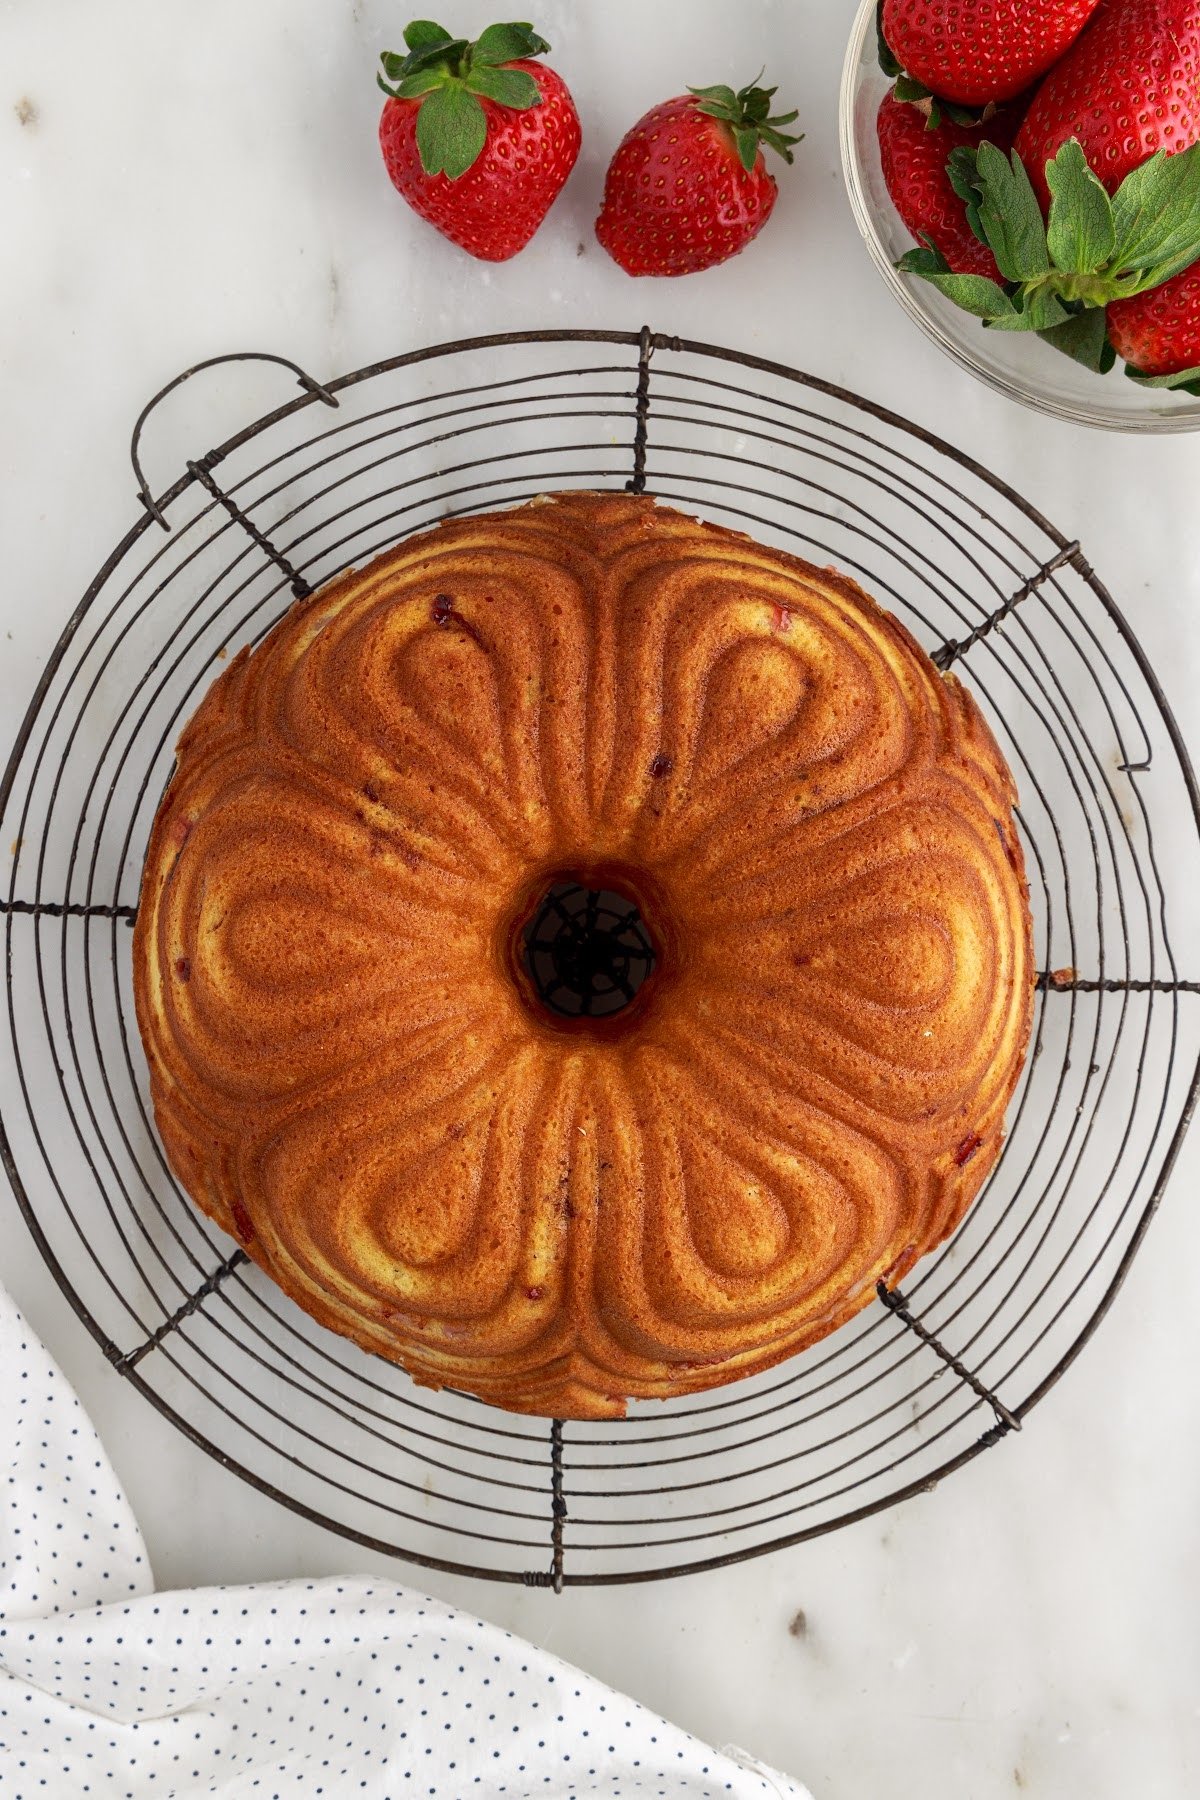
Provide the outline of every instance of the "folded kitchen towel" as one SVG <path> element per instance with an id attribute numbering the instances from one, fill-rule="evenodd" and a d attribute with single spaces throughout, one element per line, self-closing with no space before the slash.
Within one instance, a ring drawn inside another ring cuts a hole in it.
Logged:
<path id="1" fill-rule="evenodd" d="M 97 1437 L 68 1383 L 0 1287 L 0 1466 L 8 1462 L 0 1522 L 0 1794 L 7 1800 L 138 1800 L 217 1795 L 223 1800 L 344 1800 L 459 1800 L 472 1795 L 559 1800 L 622 1796 L 808 1800 L 804 1789 L 735 1750 L 720 1754 L 577 1670 L 505 1632 L 400 1587 L 366 1577 L 155 1593 L 139 1528 Z"/>

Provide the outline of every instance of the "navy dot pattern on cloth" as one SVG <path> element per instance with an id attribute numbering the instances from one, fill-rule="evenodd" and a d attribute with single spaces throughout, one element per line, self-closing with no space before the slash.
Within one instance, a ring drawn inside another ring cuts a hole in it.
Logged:
<path id="1" fill-rule="evenodd" d="M 727 1800 L 809 1800 L 803 1789 L 734 1750 L 720 1754 L 580 1672 L 509 1634 L 399 1587 L 357 1578 L 156 1593 L 136 1521 L 91 1425 L 66 1381 L 0 1287 L 0 1467 L 7 1463 L 0 1512 L 0 1795 L 5 1800 L 143 1800 L 220 1795 L 221 1800 L 463 1800 L 469 1796 L 554 1800 Z"/>

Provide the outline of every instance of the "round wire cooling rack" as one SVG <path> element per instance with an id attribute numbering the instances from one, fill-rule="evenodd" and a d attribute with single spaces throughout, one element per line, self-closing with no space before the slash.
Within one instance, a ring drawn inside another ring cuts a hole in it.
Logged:
<path id="1" fill-rule="evenodd" d="M 264 1492 L 351 1539 L 431 1567 L 547 1586 L 634 1581 L 716 1567 L 830 1530 L 925 1489 L 1016 1429 L 1078 1353 L 1111 1303 L 1157 1205 L 1196 1099 L 1200 1060 L 1200 968 L 1178 966 L 1173 941 L 1200 885 L 1200 799 L 1187 755 L 1152 669 L 1081 549 L 978 463 L 866 400 L 778 364 L 643 332 L 540 332 L 470 340 L 398 357 L 322 385 L 289 362 L 304 392 L 187 465 L 156 500 L 141 472 L 141 416 L 132 447 L 143 510 L 78 604 L 38 684 L 0 788 L 4 843 L 13 845 L 4 914 L 7 1032 L 0 1032 L 3 1160 L 25 1219 L 61 1287 L 113 1365 L 194 1441 Z M 632 1406 L 627 1421 L 568 1425 L 507 1415 L 454 1392 L 433 1393 L 308 1320 L 193 1207 L 170 1175 L 153 1130 L 131 998 L 130 949 L 144 846 L 180 728 L 228 654 L 260 640 L 293 599 L 435 520 L 572 487 L 644 490 L 856 576 L 973 688 L 1016 774 L 1041 973 L 1033 1042 L 1001 1161 L 957 1234 L 897 1292 L 788 1365 L 702 1397 Z"/>

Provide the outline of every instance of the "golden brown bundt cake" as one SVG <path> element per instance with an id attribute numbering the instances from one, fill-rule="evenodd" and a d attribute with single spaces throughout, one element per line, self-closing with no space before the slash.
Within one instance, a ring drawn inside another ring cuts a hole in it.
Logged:
<path id="1" fill-rule="evenodd" d="M 851 581 L 640 498 L 564 493 L 519 509 L 441 524 L 294 606 L 258 649 L 233 661 L 188 724 L 148 848 L 134 948 L 136 997 L 158 1124 L 173 1169 L 199 1204 L 312 1316 L 433 1385 L 453 1385 L 511 1409 L 578 1419 L 620 1414 L 628 1398 L 687 1394 L 768 1367 L 833 1330 L 955 1228 L 995 1160 L 1030 1029 L 1031 930 L 1009 770 L 971 697 Z"/>

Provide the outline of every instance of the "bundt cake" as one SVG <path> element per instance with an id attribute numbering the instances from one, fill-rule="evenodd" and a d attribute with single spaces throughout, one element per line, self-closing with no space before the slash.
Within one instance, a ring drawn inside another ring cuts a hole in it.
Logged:
<path id="1" fill-rule="evenodd" d="M 851 580 L 640 498 L 574 493 L 439 525 L 295 605 L 260 646 L 230 663 L 187 726 L 149 844 L 134 943 L 135 992 L 158 1126 L 172 1167 L 192 1197 L 312 1316 L 434 1386 L 450 1385 L 517 1411 L 572 1418 L 621 1415 L 628 1399 L 685 1395 L 769 1367 L 840 1325 L 956 1227 L 994 1162 L 1028 1038 L 1032 1001 L 1030 921 L 1011 776 L 973 700 Z"/>

